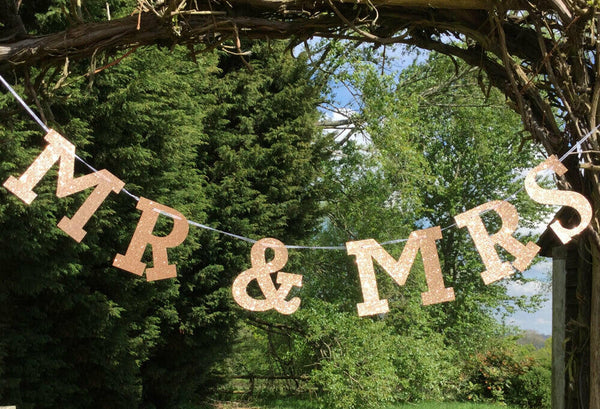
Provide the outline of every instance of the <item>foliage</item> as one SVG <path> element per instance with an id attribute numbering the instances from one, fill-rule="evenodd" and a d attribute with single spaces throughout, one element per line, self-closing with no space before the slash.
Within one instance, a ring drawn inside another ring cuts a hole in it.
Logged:
<path id="1" fill-rule="evenodd" d="M 465 390 L 466 398 L 477 402 L 481 401 L 504 402 L 530 408 L 550 408 L 550 386 L 551 382 L 550 359 L 550 343 L 540 352 L 536 352 L 526 346 L 516 347 L 513 340 L 509 343 L 501 344 L 483 353 L 477 354 L 469 365 L 471 373 L 465 381 L 467 385 Z"/>
<path id="2" fill-rule="evenodd" d="M 447 347 L 442 336 L 438 334 L 428 334 L 426 338 L 410 335 L 399 335 L 398 344 L 402 346 L 397 353 L 397 357 L 394 363 L 400 380 L 398 389 L 396 393 L 396 400 L 403 402 L 415 402 L 427 400 L 436 400 L 441 401 L 451 399 L 456 396 L 459 386 L 457 380 L 460 376 L 460 366 L 456 364 L 463 360 L 453 348 Z"/>
<path id="3" fill-rule="evenodd" d="M 224 409 L 235 409 L 245 405 L 253 408 L 268 409 L 272 408 L 281 409 L 315 409 L 319 406 L 316 401 L 304 396 L 291 396 L 293 397 L 276 398 L 254 399 L 249 402 L 219 402 L 219 408 Z M 382 406 L 383 409 L 477 409 L 497 409 L 502 408 L 507 409 L 514 408 L 514 406 L 503 404 L 474 403 L 470 402 L 435 402 L 424 402 L 405 404 L 393 404 Z"/>
<path id="4" fill-rule="evenodd" d="M 236 317 L 229 290 L 233 277 L 247 267 L 249 245 L 193 227 L 185 243 L 169 252 L 170 261 L 177 264 L 178 278 L 151 283 L 110 266 L 116 252 L 124 253 L 140 216 L 129 195 L 111 195 L 86 226 L 87 236 L 79 245 L 55 227 L 62 216 L 72 214 L 89 192 L 58 199 L 54 195 L 57 172 L 51 171 L 36 188 L 39 197 L 28 207 L 4 189 L 0 203 L 0 221 L 5 232 L 0 241 L 2 318 L 0 399 L 23 408 L 63 407 L 68 408 L 180 408 L 198 401 L 219 380 L 212 371 L 228 352 L 235 332 Z M 318 184 L 315 180 L 326 152 L 314 127 L 319 88 L 310 78 L 304 62 L 269 52 L 280 45 L 257 46 L 251 62 L 254 72 L 238 72 L 238 57 L 212 53 L 191 62 L 183 50 L 148 49 L 93 77 L 93 82 L 85 75 L 87 66 L 72 66 L 70 76 L 60 84 L 51 82 L 40 97 L 51 124 L 77 146 L 77 153 L 99 169 L 106 168 L 126 182 L 126 189 L 180 210 L 187 218 L 248 236 L 271 235 L 284 238 L 301 238 L 316 226 Z M 0 98 L 3 114 L 0 151 L 2 179 L 22 173 L 44 147 L 40 133 L 7 94 Z M 169 220 L 161 218 L 157 231 L 169 232 Z M 77 174 L 90 172 L 78 163 Z"/>
<path id="5" fill-rule="evenodd" d="M 285 382 L 271 382 L 264 388 L 257 388 L 250 391 L 261 396 L 284 392 L 288 394 L 307 393 L 323 408 L 364 408 L 379 407 L 394 400 L 399 383 L 394 364 L 397 356 L 398 337 L 393 334 L 383 321 L 366 320 L 339 310 L 331 304 L 307 299 L 303 308 L 294 314 L 294 319 L 287 322 L 270 317 L 266 319 L 248 317 L 245 333 L 252 336 L 239 340 L 229 366 L 238 371 L 237 375 L 248 374 L 274 381 L 279 377 L 286 376 Z"/>
<path id="6" fill-rule="evenodd" d="M 422 402 L 424 403 L 410 404 L 405 404 L 395 405 L 385 409 L 406 409 L 410 408 L 417 409 L 495 409 L 504 408 L 509 409 L 514 406 L 502 404 L 469 403 L 457 402 Z"/>
<path id="7" fill-rule="evenodd" d="M 523 330 L 519 335 L 517 342 L 522 345 L 533 345 L 537 349 L 544 348 L 547 344 L 549 336 L 548 335 L 544 335 L 534 330 Z"/>
<path id="8" fill-rule="evenodd" d="M 343 409 L 376 408 L 392 401 L 399 382 L 394 365 L 396 353 L 395 349 L 400 340 L 392 334 L 383 322 L 367 320 L 336 311 L 329 304 L 317 303 L 303 315 L 307 337 L 302 341 L 320 348 L 321 357 L 317 367 L 310 372 L 310 385 L 314 390 L 315 394 L 325 408 Z"/>
<path id="9" fill-rule="evenodd" d="M 481 95 L 474 72 L 463 66 L 451 64 L 443 56 L 431 55 L 427 61 L 407 67 L 402 73 L 380 74 L 370 59 L 377 57 L 370 48 L 348 53 L 335 49 L 330 66 L 341 71 L 339 78 L 358 100 L 354 112 L 337 112 L 348 117 L 354 136 L 332 135 L 338 145 L 324 179 L 327 191 L 326 218 L 314 241 L 320 245 L 338 245 L 347 241 L 371 237 L 380 242 L 407 237 L 410 231 L 435 225 L 452 226 L 452 216 L 490 200 L 507 197 L 522 186 L 521 173 L 536 163 L 535 151 L 521 147 L 521 125 L 498 94 Z M 485 380 L 471 377 L 473 368 L 464 364 L 468 359 L 493 347 L 505 330 L 496 319 L 498 311 L 511 311 L 515 308 L 535 308 L 537 298 L 511 297 L 502 285 L 484 285 L 480 277 L 483 266 L 468 234 L 455 228 L 445 229 L 438 248 L 446 285 L 455 288 L 456 301 L 440 305 L 422 306 L 420 294 L 426 290 L 422 263 L 418 256 L 404 287 L 399 287 L 383 270 L 376 271 L 380 298 L 389 300 L 390 312 L 378 317 L 356 319 L 356 304 L 362 300 L 356 266 L 343 251 L 323 253 L 315 251 L 295 256 L 289 270 L 303 273 L 302 309 L 291 317 L 264 316 L 246 319 L 254 338 L 242 340 L 244 355 L 238 355 L 233 361 L 260 374 L 273 376 L 280 374 L 308 377 L 308 387 L 313 387 L 320 402 L 326 407 L 361 407 L 390 401 L 446 400 L 467 395 L 473 389 L 486 389 Z M 543 384 L 533 385 L 536 378 L 533 372 L 514 372 L 510 376 L 498 375 L 499 385 L 506 378 L 513 382 L 536 389 L 528 395 L 547 396 Z M 526 226 L 540 216 L 532 203 L 519 196 L 515 201 Z M 402 244 L 390 244 L 386 248 L 396 259 L 400 255 Z M 491 233 L 497 228 L 498 220 L 486 220 Z M 379 387 L 369 389 L 369 377 L 378 380 Z M 514 277 L 525 280 L 520 271 Z M 371 351 L 372 345 L 378 345 L 379 351 Z"/>

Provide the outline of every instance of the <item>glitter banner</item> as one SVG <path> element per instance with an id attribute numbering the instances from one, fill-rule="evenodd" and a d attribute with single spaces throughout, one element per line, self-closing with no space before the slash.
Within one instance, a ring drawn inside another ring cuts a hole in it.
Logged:
<path id="1" fill-rule="evenodd" d="M 238 275 L 232 285 L 233 298 L 243 308 L 253 311 L 265 311 L 273 309 L 283 314 L 291 314 L 297 310 L 301 302 L 298 296 L 288 299 L 294 287 L 302 288 L 302 275 L 282 272 L 288 260 L 288 249 L 333 250 L 346 250 L 348 255 L 355 256 L 364 302 L 357 304 L 358 314 L 364 316 L 386 313 L 389 309 L 387 300 L 379 298 L 373 260 L 377 262 L 399 286 L 404 285 L 418 253 L 421 253 L 428 290 L 421 294 L 423 305 L 454 301 L 454 289 L 445 286 L 437 249 L 437 240 L 443 240 L 442 231 L 454 226 L 448 226 L 443 229 L 438 226 L 412 232 L 408 239 L 399 239 L 380 244 L 371 239 L 348 242 L 345 246 L 288 246 L 273 238 L 257 240 L 220 230 L 189 220 L 176 210 L 142 197 L 135 196 L 124 188 L 125 183 L 106 170 L 97 170 L 75 154 L 75 146 L 58 133 L 46 127 L 3 80 L 2 82 L 47 133 L 45 139 L 49 144 L 18 179 L 11 175 L 2 185 L 29 206 L 37 196 L 33 190 L 50 169 L 58 162 L 57 197 L 61 198 L 92 188 L 93 190 L 71 219 L 65 216 L 57 226 L 79 243 L 87 234 L 83 228 L 111 192 L 123 192 L 138 202 L 137 207 L 142 213 L 125 254 L 116 254 L 113 266 L 140 276 L 145 272 L 147 281 L 175 278 L 177 274 L 175 263 L 169 265 L 168 250 L 185 242 L 190 225 L 209 230 L 254 244 L 251 250 L 251 267 Z M 533 241 L 523 245 L 513 236 L 518 226 L 518 213 L 515 207 L 505 200 L 496 200 L 476 207 L 454 217 L 458 228 L 466 227 L 486 268 L 480 275 L 486 285 L 514 274 L 513 268 L 524 272 L 540 249 Z M 593 215 L 590 203 L 584 196 L 576 192 L 542 189 L 535 180 L 540 172 L 550 170 L 562 177 L 567 170 L 561 162 L 569 155 L 575 152 L 600 126 L 591 131 L 559 159 L 552 156 L 530 171 L 525 180 L 524 188 L 532 200 L 542 204 L 568 206 L 578 213 L 580 220 L 576 227 L 566 228 L 556 221 L 549 226 L 564 244 L 588 227 Z M 495 212 L 500 219 L 500 230 L 490 235 L 481 216 L 488 212 Z M 152 233 L 160 215 L 174 219 L 169 234 L 157 236 Z M 381 245 L 406 242 L 399 259 L 395 260 Z M 81 162 L 93 172 L 75 179 L 74 160 Z M 511 262 L 502 261 L 495 247 L 500 246 L 515 259 Z M 147 245 L 152 247 L 152 265 L 149 269 L 143 259 Z M 254 280 L 262 294 L 256 293 L 257 298 L 248 293 L 248 288 Z M 274 258 L 268 262 L 265 257 L 267 249 L 273 250 Z"/>

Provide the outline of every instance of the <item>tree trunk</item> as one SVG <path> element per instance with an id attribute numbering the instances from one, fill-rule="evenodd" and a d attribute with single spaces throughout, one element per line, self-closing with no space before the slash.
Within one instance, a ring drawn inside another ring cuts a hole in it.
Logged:
<path id="1" fill-rule="evenodd" d="M 590 404 L 589 408 L 600 408 L 600 318 L 600 254 L 595 247 L 593 251 L 594 263 L 592 273 L 592 301 L 590 317 Z"/>
<path id="2" fill-rule="evenodd" d="M 552 255 L 553 262 L 552 273 L 552 380 L 552 409 L 565 409 L 565 355 L 564 346 L 565 342 L 566 290 L 567 266 L 567 259 L 570 246 L 561 246 L 553 248 Z"/>

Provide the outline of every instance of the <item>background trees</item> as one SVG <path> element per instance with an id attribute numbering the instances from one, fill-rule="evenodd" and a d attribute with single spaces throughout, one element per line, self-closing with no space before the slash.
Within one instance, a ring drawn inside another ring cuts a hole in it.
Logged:
<path id="1" fill-rule="evenodd" d="M 320 245 L 334 245 L 371 236 L 381 243 L 388 242 L 385 249 L 398 258 L 404 245 L 401 240 L 413 230 L 439 224 L 445 228 L 438 246 L 446 285 L 455 287 L 455 302 L 422 307 L 420 293 L 427 289 L 419 256 L 404 287 L 400 287 L 380 269 L 378 276 L 379 296 L 389 300 L 390 312 L 384 316 L 358 319 L 355 305 L 362 300 L 355 265 L 345 252 L 312 251 L 294 255 L 293 270 L 304 273 L 303 308 L 291 317 L 249 315 L 246 320 L 247 331 L 241 341 L 239 353 L 232 358 L 233 371 L 267 385 L 266 378 L 278 386 L 310 391 L 328 407 L 378 407 L 392 400 L 408 401 L 453 399 L 493 400 L 535 407 L 549 402 L 549 361 L 545 367 L 531 359 L 531 351 L 520 351 L 513 341 L 503 339 L 511 332 L 496 319 L 516 307 L 532 308 L 537 300 L 510 296 L 502 284 L 485 286 L 480 277 L 481 261 L 466 233 L 453 226 L 452 216 L 484 202 L 511 196 L 522 187 L 522 172 L 538 162 L 537 153 L 522 143 L 522 124 L 496 91 L 480 95 L 476 72 L 463 64 L 454 65 L 447 57 L 435 54 L 400 71 L 385 69 L 386 74 L 380 74 L 380 57 L 369 48 L 350 54 L 341 46 L 342 55 L 330 56 L 337 65 L 338 78 L 356 99 L 341 113 L 346 115 L 346 131 L 335 138 L 338 142 L 330 172 L 326 174 L 327 199 L 325 223 L 314 241 Z M 518 207 L 525 226 L 543 216 L 543 210 L 521 194 L 510 199 Z M 501 369 L 503 361 L 512 362 L 511 370 Z M 497 229 L 496 220 L 489 219 L 490 230 Z M 527 280 L 524 274 L 516 273 L 516 279 Z M 488 388 L 492 372 L 494 387 Z M 357 131 L 350 139 L 345 132 Z"/>
<path id="2" fill-rule="evenodd" d="M 2 401 L 24 407 L 181 408 L 198 401 L 220 378 L 212 372 L 230 348 L 236 324 L 230 293 L 232 279 L 248 266 L 249 244 L 199 229 L 191 229 L 189 239 L 169 255 L 178 265 L 178 279 L 150 283 L 110 266 L 115 254 L 126 249 L 139 217 L 134 201 L 126 195 L 110 197 L 89 223 L 85 240 L 79 245 L 56 228 L 57 220 L 77 208 L 87 193 L 59 200 L 55 196 L 56 175 L 50 173 L 36 190 L 40 196 L 28 207 L 5 191 L 0 202 L 0 219 L 5 233 L 0 240 L 2 319 L 0 396 Z M 37 97 L 46 119 L 78 147 L 77 153 L 98 168 L 106 168 L 124 180 L 131 191 L 178 209 L 192 220 L 248 236 L 275 236 L 294 241 L 310 234 L 317 224 L 320 168 L 329 151 L 315 126 L 319 91 L 304 62 L 285 55 L 280 44 L 254 46 L 251 72 L 239 70 L 240 58 L 214 53 L 188 59 L 184 50 L 155 49 L 132 56 L 110 70 L 90 75 L 87 64 L 70 64 L 68 77 L 58 78 Z M 44 147 L 41 131 L 20 110 L 8 94 L 2 97 L 1 178 L 21 173 Z M 54 20 L 57 10 L 51 7 L 39 20 L 41 26 L 62 23 Z M 168 219 L 159 227 L 168 232 Z M 82 165 L 78 172 L 88 173 Z"/>
<path id="3" fill-rule="evenodd" d="M 171 47 L 178 43 L 193 45 L 201 41 L 209 49 L 218 47 L 240 54 L 243 50 L 239 35 L 255 36 L 286 37 L 296 33 L 300 40 L 315 34 L 388 44 L 395 42 L 406 43 L 434 50 L 464 59 L 467 63 L 482 68 L 476 82 L 486 90 L 489 83 L 501 90 L 521 114 L 526 128 L 546 149 L 548 153 L 561 153 L 594 126 L 597 111 L 595 77 L 595 7 L 585 2 L 555 2 L 537 5 L 517 2 L 491 6 L 477 1 L 456 3 L 438 2 L 434 8 L 415 6 L 408 8 L 401 2 L 380 7 L 377 3 L 361 5 L 326 3 L 296 4 L 255 3 L 250 5 L 207 3 L 198 8 L 196 4 L 178 8 L 182 4 L 141 4 L 137 14 L 130 15 L 137 5 L 132 3 L 112 4 L 110 22 L 103 3 L 91 1 L 79 10 L 77 2 L 42 4 L 38 10 L 30 4 L 20 10 L 16 7 L 7 7 L 1 10 L 11 17 L 2 34 L 4 45 L 0 50 L 1 59 L 15 64 L 16 75 L 20 75 L 25 86 L 22 90 L 45 114 L 48 121 L 64 119 L 65 130 L 69 126 L 75 132 L 74 140 L 83 149 L 91 145 L 87 142 L 92 132 L 86 129 L 96 129 L 106 124 L 93 124 L 70 117 L 67 108 L 84 109 L 67 98 L 66 90 L 83 90 L 85 81 L 92 86 L 99 81 L 102 74 L 96 71 L 111 67 L 120 62 L 123 49 L 153 43 Z M 340 148 L 344 155 L 338 159 L 338 166 L 327 174 L 349 183 L 341 186 L 329 186 L 332 201 L 337 193 L 354 200 L 336 200 L 343 212 L 336 212 L 329 219 L 324 237 L 338 243 L 335 238 L 345 239 L 361 233 L 378 233 L 386 226 L 366 224 L 373 214 L 368 206 L 356 200 L 368 193 L 380 194 L 379 198 L 390 199 L 385 216 L 394 224 L 392 238 L 397 238 L 399 232 L 412 230 L 407 220 L 444 218 L 431 209 L 435 196 L 446 189 L 445 183 L 452 184 L 455 180 L 451 172 L 439 180 L 440 186 L 435 186 L 435 179 L 404 179 L 398 176 L 397 169 L 415 169 L 414 174 L 429 177 L 427 170 L 428 162 L 421 154 L 426 151 L 420 145 L 428 146 L 437 162 L 443 159 L 448 152 L 443 151 L 450 144 L 421 141 L 414 127 L 423 126 L 412 117 L 418 113 L 409 111 L 423 106 L 405 96 L 411 107 L 404 113 L 385 112 L 393 118 L 387 122 L 388 127 L 382 128 L 372 116 L 365 126 L 372 135 L 382 135 L 373 145 L 378 155 L 367 154 L 363 159 L 362 154 L 349 144 Z M 237 253 L 239 243 L 222 242 L 223 247 L 232 250 L 230 258 L 205 264 L 200 261 L 198 265 L 204 275 L 201 282 L 193 280 L 186 286 L 164 288 L 168 295 L 155 293 L 153 288 L 140 290 L 146 298 L 149 312 L 142 317 L 131 317 L 133 333 L 139 336 L 133 344 L 138 348 L 133 354 L 138 361 L 132 361 L 124 349 L 113 345 L 114 356 L 125 358 L 99 363 L 85 356 L 81 360 L 91 362 L 88 367 L 98 366 L 100 375 L 114 372 L 106 369 L 116 362 L 130 362 L 117 365 L 125 374 L 121 378 L 131 392 L 126 398 L 132 402 L 142 393 L 150 401 L 165 402 L 168 396 L 176 396 L 175 401 L 191 394 L 185 380 L 190 379 L 184 371 L 189 368 L 181 357 L 193 355 L 194 343 L 184 336 L 192 331 L 205 333 L 199 328 L 206 329 L 193 320 L 199 318 L 228 320 L 229 316 L 226 310 L 214 316 L 201 308 L 194 309 L 195 304 L 179 305 L 178 291 L 189 291 L 191 298 L 198 286 L 214 284 L 216 289 L 221 283 L 217 273 L 221 270 L 226 271 L 242 262 L 244 252 Z M 253 144 L 245 145 L 243 140 L 227 132 L 229 127 L 248 133 L 251 141 L 255 130 L 260 128 L 255 120 L 232 121 L 226 107 L 234 101 L 246 110 L 242 100 L 235 100 L 235 88 L 223 87 L 222 92 L 232 98 L 217 99 L 222 117 L 210 110 L 202 113 L 201 117 L 213 122 L 222 132 L 227 144 L 215 154 L 210 150 L 217 162 L 214 172 L 181 171 L 189 176 L 194 185 L 206 190 L 204 198 L 210 198 L 212 180 L 216 180 L 224 186 L 224 191 L 244 195 L 249 202 L 232 200 L 230 194 L 221 194 L 220 188 L 214 188 L 215 202 L 199 200 L 198 207 L 193 212 L 208 216 L 212 212 L 219 215 L 219 223 L 232 223 L 237 231 L 249 231 L 258 226 L 267 225 L 267 220 L 257 220 L 252 217 L 256 206 L 268 203 L 267 198 L 285 202 L 285 212 L 266 206 L 273 220 L 294 220 L 294 212 L 305 202 L 289 199 L 279 195 L 281 191 L 308 194 L 302 189 L 270 189 L 267 195 L 262 188 L 254 188 L 253 183 L 260 183 L 244 173 L 244 167 L 238 167 L 240 161 L 272 158 L 271 153 L 283 153 L 280 148 L 261 155 Z M 179 165 L 185 162 L 183 157 L 195 159 L 196 152 L 189 152 L 180 157 L 169 141 L 163 141 L 154 130 L 165 131 L 164 125 L 170 121 L 178 125 L 177 119 L 162 115 L 166 108 L 151 97 L 156 79 L 151 75 L 146 78 L 149 82 L 136 84 L 144 91 L 138 94 L 134 87 L 114 99 L 122 98 L 120 108 L 97 116 L 101 118 L 117 118 L 122 112 L 131 113 L 135 117 L 146 108 L 155 109 L 158 120 L 149 115 L 134 125 L 140 128 L 139 134 L 133 133 L 136 149 L 128 149 L 118 138 L 110 143 L 112 135 L 103 135 L 113 148 L 118 146 L 119 157 L 105 159 L 108 164 L 112 159 L 118 166 L 109 168 L 116 171 L 122 167 L 133 172 L 131 180 L 142 188 L 150 183 L 143 178 L 145 170 L 137 165 L 162 156 L 153 154 L 154 149 L 164 149 L 165 168 L 157 168 L 149 164 L 151 176 L 158 178 L 167 187 L 149 186 L 149 192 L 156 192 L 156 199 L 168 196 L 173 192 L 183 199 L 189 199 L 190 191 L 182 186 L 180 181 L 172 180 Z M 440 308 L 419 316 L 418 297 L 420 283 L 413 272 L 414 281 L 409 282 L 406 293 L 395 294 L 395 285 L 382 285 L 383 291 L 394 299 L 396 310 L 406 312 L 398 318 L 397 328 L 404 329 L 402 319 L 412 313 L 424 324 L 433 321 L 441 328 L 445 318 L 455 317 L 456 322 L 465 320 L 469 324 L 456 332 L 460 334 L 468 334 L 468 329 L 479 328 L 478 324 L 455 312 Z M 572 160 L 567 180 L 561 180 L 561 187 L 581 191 L 593 199 L 597 182 L 593 173 L 581 174 L 577 168 L 577 160 Z M 54 352 L 57 359 L 29 371 L 34 375 L 26 379 L 36 382 L 36 373 L 58 373 L 58 368 L 67 367 L 62 362 L 64 353 Z M 444 262 L 453 267 L 452 273 L 456 282 L 468 275 L 460 270 L 474 259 L 466 260 L 447 253 Z M 183 388 L 162 388 L 160 377 L 161 373 L 177 371 Z M 463 306 L 462 315 L 474 310 L 483 323 L 489 323 L 487 311 L 477 311 L 479 303 L 465 299 L 459 304 Z M 440 344 L 446 342 L 445 336 L 437 337 L 431 329 L 423 331 L 415 327 L 416 338 L 425 344 L 429 340 Z M 14 149 L 9 161 L 15 162 L 21 157 L 19 164 L 24 167 L 41 147 L 37 146 L 25 157 L 25 152 Z M 472 190 L 477 191 L 475 183 L 458 178 L 463 184 L 456 184 L 449 191 L 462 190 L 463 198 L 470 196 Z M 326 302 L 344 294 L 359 295 L 341 287 L 318 295 Z M 210 252 L 204 237 L 201 233 L 184 255 L 196 255 L 195 250 L 202 248 Z M 343 264 L 332 259 L 316 260 L 317 271 L 329 271 L 329 267 L 337 268 Z M 64 201 L 65 208 L 50 213 L 47 208 L 39 209 L 39 218 L 49 218 L 54 224 L 54 217 L 67 211 L 68 202 Z M 150 362 L 150 355 L 156 360 L 143 366 L 145 389 L 140 392 L 140 382 L 134 373 L 142 362 Z M 430 197 L 408 197 L 394 192 L 406 193 L 409 187 L 424 189 Z M 127 78 L 134 77 L 141 66 L 120 64 L 130 70 L 131 76 L 119 78 L 121 89 L 126 89 Z M 217 294 L 212 298 L 202 297 L 201 303 L 207 301 L 220 312 L 223 298 Z M 189 93 L 192 86 L 167 81 L 166 86 Z M 52 321 L 45 311 L 38 313 L 39 326 L 43 327 Z M 186 112 L 186 100 L 170 101 L 182 114 Z M 19 121 L 11 118 L 11 131 L 27 129 Z M 162 66 L 153 61 L 155 72 L 171 70 L 176 64 Z M 55 264 L 71 266 L 74 274 L 81 269 L 77 263 L 69 261 Z M 589 310 L 593 298 L 579 300 L 582 310 Z M 249 100 L 258 101 L 258 94 L 242 87 Z M 342 312 L 353 310 L 355 299 L 339 307 Z M 376 89 L 377 81 L 366 75 L 365 90 L 370 86 Z M 397 142 L 387 134 L 390 130 L 404 132 Z M 125 245 L 128 235 L 111 237 L 115 243 Z M 340 277 L 352 280 L 348 273 L 350 267 L 346 261 L 346 268 L 339 272 Z M 270 88 L 273 82 L 263 77 L 261 92 Z M 592 276 L 584 275 L 581 281 L 584 286 L 591 287 Z M 156 298 L 161 300 L 157 319 L 152 309 Z M 229 219 L 235 210 L 244 212 L 241 220 Z M 352 170 L 361 167 L 362 177 L 354 181 Z M 456 161 L 449 160 L 444 163 L 450 171 L 456 170 Z M 73 59 L 87 58 L 81 67 L 73 67 Z M 583 339 L 587 339 L 587 324 L 578 327 Z M 15 242 L 5 244 L 15 254 L 20 254 Z M 267 177 L 276 174 L 278 169 L 267 167 L 264 172 Z M 7 294 L 9 305 L 37 305 L 27 298 L 20 304 L 11 304 Z M 269 122 L 278 116 L 268 112 L 262 119 Z M 36 39 L 28 38 L 23 32 L 47 36 Z M 42 268 L 46 272 L 52 271 L 56 275 L 64 274 L 63 270 Z M 53 335 L 39 337 L 52 346 Z M 129 333 L 119 328 L 114 331 L 126 339 Z M 369 103 L 374 107 L 385 110 L 385 106 L 377 107 L 378 99 L 374 98 Z M 39 380 L 35 388 L 54 397 L 54 391 L 37 388 Z M 210 143 L 197 134 L 194 142 Z M 473 145 L 488 152 L 485 142 Z M 60 242 L 56 249 L 69 249 L 68 244 Z M 596 343 L 595 328 L 592 324 L 592 346 Z M 117 309 L 105 308 L 112 314 L 123 314 Z M 158 330 L 168 335 L 166 340 L 156 335 Z M 173 351 L 173 360 L 164 355 L 164 351 Z M 402 208 L 405 218 L 394 213 L 398 208 Z M 131 98 L 134 102 L 139 98 L 142 104 L 124 103 Z M 374 158 L 381 161 L 381 168 L 374 167 Z M 151 351 L 145 350 L 154 342 L 158 346 Z M 62 97 L 63 103 L 53 102 L 53 97 Z M 240 64 L 239 60 L 229 60 L 230 66 Z M 76 75 L 86 75 L 70 85 Z M 6 265 L 15 266 L 16 260 L 7 260 Z M 15 172 L 16 168 L 6 165 L 7 172 Z M 595 236 L 592 231 L 590 238 L 593 250 Z M 514 148 L 510 144 L 502 146 L 510 152 Z M 250 149 L 251 155 L 241 151 L 241 147 Z M 52 254 L 48 253 L 39 262 L 48 260 Z M 62 251 L 60 257 L 67 257 L 69 251 Z M 54 286 L 55 280 L 48 280 L 47 286 Z M 14 113 L 18 110 L 13 106 L 7 112 Z M 6 359 L 16 356 L 10 350 Z M 116 385 L 117 381 L 113 379 L 106 385 Z M 200 118 L 188 113 L 193 118 L 194 124 Z M 36 269 L 39 264 L 37 259 L 31 268 Z M 72 29 L 66 33 L 59 32 L 67 27 Z M 406 151 L 396 152 L 399 147 L 406 147 Z M 116 50 L 115 54 L 102 52 L 106 50 Z M 19 315 L 10 313 L 5 320 Z M 460 132 L 463 127 L 457 123 L 456 130 Z M 180 311 L 188 318 L 179 319 Z M 199 49 L 191 49 L 189 54 L 195 54 Z M 590 156 L 585 159 L 592 163 L 595 159 Z M 584 359 L 577 355 L 572 362 Z M 289 94 L 285 95 L 285 104 L 289 102 Z M 214 351 L 211 357 L 218 357 L 218 351 Z M 335 231 L 331 226 L 339 226 L 340 231 Z M 69 84 L 71 88 L 54 86 Z M 151 129 L 144 125 L 147 121 L 152 125 Z M 17 337 L 11 345 L 19 345 Z M 469 114 L 476 116 L 481 112 L 475 111 Z M 268 225 L 282 229 L 283 225 Z M 362 235 L 378 238 L 376 234 Z M 52 198 L 52 190 L 48 190 L 49 198 Z M 272 76 L 280 71 L 269 71 Z M 300 168 L 304 168 L 301 163 L 294 163 Z M 72 341 L 75 346 L 84 343 Z M 119 130 L 128 135 L 129 130 Z M 194 373 L 200 380 L 202 374 Z M 494 296 L 483 301 L 484 305 Z M 133 225 L 135 217 L 128 221 Z M 386 377 L 391 383 L 394 377 Z M 316 389 L 323 386 L 315 383 Z M 453 200 L 445 204 L 452 206 Z M 302 220 L 297 226 L 304 226 Z M 53 326 L 47 332 L 55 331 Z M 501 290 L 496 296 L 502 297 Z M 46 347 L 38 347 L 39 352 Z M 338 374 L 332 370 L 331 376 Z M 439 8 L 445 4 L 448 8 Z M 146 141 L 146 135 L 152 136 Z M 41 230 L 38 236 L 43 238 Z M 70 312 L 67 307 L 60 307 Z M 25 67 L 18 64 L 27 63 Z M 439 111 L 431 110 L 437 115 Z M 111 99 L 106 97 L 107 104 Z M 394 184 L 386 184 L 393 180 Z M 280 237 L 288 237 L 283 233 Z"/>

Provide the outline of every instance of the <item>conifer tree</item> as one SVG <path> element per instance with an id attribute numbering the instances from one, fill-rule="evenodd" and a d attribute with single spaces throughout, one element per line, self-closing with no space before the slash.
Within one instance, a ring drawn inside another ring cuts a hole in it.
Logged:
<path id="1" fill-rule="evenodd" d="M 249 243 L 193 227 L 185 243 L 169 251 L 170 262 L 177 264 L 178 278 L 151 282 L 111 266 L 115 254 L 125 252 L 140 216 L 130 195 L 110 195 L 86 226 L 87 236 L 78 244 L 55 226 L 64 215 L 71 216 L 90 191 L 59 199 L 55 196 L 56 167 L 35 187 L 38 196 L 29 207 L 5 189 L 1 188 L 0 221 L 5 233 L 0 239 L 1 284 L 0 401 L 26 408 L 179 408 L 199 401 L 218 380 L 214 367 L 227 353 L 236 327 L 236 310 L 229 290 L 234 277 L 249 267 Z M 87 72 L 88 65 L 73 66 L 69 76 L 58 81 L 50 76 L 38 97 L 49 124 L 77 146 L 77 154 L 100 170 L 105 168 L 126 182 L 127 190 L 178 210 L 189 219 L 255 239 L 270 235 L 284 240 L 301 239 L 315 227 L 318 187 L 315 181 L 325 152 L 314 127 L 319 92 L 303 61 L 267 52 L 269 46 L 256 45 L 249 69 L 237 65 L 240 57 L 211 53 L 189 60 L 185 50 L 155 49 L 132 55 L 112 68 L 95 74 Z M 6 93 L 2 97 L 1 158 L 0 179 L 22 174 L 44 147 L 43 133 Z M 169 233 L 171 221 L 161 215 L 156 234 Z M 76 175 L 91 172 L 78 162 Z"/>

